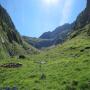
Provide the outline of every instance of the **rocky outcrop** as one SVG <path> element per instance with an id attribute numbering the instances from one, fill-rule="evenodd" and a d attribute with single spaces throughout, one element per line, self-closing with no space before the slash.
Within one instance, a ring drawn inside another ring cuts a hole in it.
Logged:
<path id="1" fill-rule="evenodd" d="M 89 12 L 90 10 L 90 0 L 87 0 L 86 10 L 87 9 Z"/>
<path id="2" fill-rule="evenodd" d="M 87 2 L 85 10 L 83 11 L 82 12 L 77 18 L 76 22 L 75 23 L 75 29 L 81 28 L 90 23 L 90 0 L 87 0 Z"/>

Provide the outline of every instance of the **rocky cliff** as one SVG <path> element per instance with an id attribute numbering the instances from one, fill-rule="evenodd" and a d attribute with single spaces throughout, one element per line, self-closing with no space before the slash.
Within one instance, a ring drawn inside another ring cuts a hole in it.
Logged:
<path id="1" fill-rule="evenodd" d="M 76 25 L 75 24 L 75 29 L 81 28 L 90 23 L 90 0 L 87 0 L 87 2 L 85 10 L 81 12 L 81 13 L 77 18 L 75 23 Z"/>
<path id="2" fill-rule="evenodd" d="M 70 37 L 73 38 L 81 34 L 82 33 L 86 34 L 86 38 L 88 36 L 90 36 L 90 0 L 87 0 L 86 8 L 79 14 L 75 22 L 74 28 L 73 29 L 73 33 L 71 33 Z"/>

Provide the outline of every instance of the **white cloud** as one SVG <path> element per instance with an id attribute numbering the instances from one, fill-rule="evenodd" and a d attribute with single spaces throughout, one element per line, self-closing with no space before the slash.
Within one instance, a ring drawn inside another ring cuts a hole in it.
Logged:
<path id="1" fill-rule="evenodd" d="M 74 0 L 65 0 L 64 6 L 62 10 L 62 14 L 60 24 L 61 25 L 67 22 L 72 11 L 72 7 L 74 2 Z"/>

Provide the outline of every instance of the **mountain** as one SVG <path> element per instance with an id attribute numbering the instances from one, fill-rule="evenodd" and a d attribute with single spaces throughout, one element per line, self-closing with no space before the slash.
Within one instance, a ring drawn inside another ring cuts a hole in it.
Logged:
<path id="1" fill-rule="evenodd" d="M 85 27 L 84 26 L 89 24 L 90 22 L 90 0 L 87 0 L 87 4 L 85 10 L 83 10 L 77 18 L 76 21 L 71 24 L 68 24 L 68 23 L 58 27 L 54 30 L 51 32 L 50 31 L 43 33 L 40 37 L 35 40 L 35 38 L 29 39 L 31 38 L 27 37 L 27 40 L 25 39 L 27 42 L 35 47 L 39 49 L 52 46 L 54 45 L 61 44 L 66 40 L 68 40 L 69 37 L 69 39 L 75 37 L 80 34 L 81 30 L 82 32 L 81 28 Z M 88 29 L 88 35 L 90 35 L 90 31 Z"/>
<path id="2" fill-rule="evenodd" d="M 61 44 L 64 42 L 72 31 L 74 29 L 72 29 L 74 25 L 74 23 L 70 24 L 65 24 L 56 28 L 56 29 L 51 32 L 50 31 L 48 32 L 43 33 L 39 38 L 26 37 L 26 36 L 23 37 L 25 41 L 37 48 L 39 49 L 52 46 L 54 45 Z"/>
<path id="3" fill-rule="evenodd" d="M 44 51 L 37 55 L 27 56 L 30 58 L 23 60 L 12 59 L 6 60 L 0 60 L 0 82 L 1 90 L 41 90 L 90 90 L 90 35 L 88 35 L 90 31 L 90 21 L 87 20 L 81 24 L 81 18 L 80 14 L 75 22 L 76 23 L 80 23 L 80 24 L 81 25 L 77 24 L 73 27 L 73 30 L 66 41 L 61 45 L 62 44 L 59 44 L 56 46 L 52 48 L 44 50 Z M 41 39 L 34 38 L 27 38 L 26 36 L 26 40 L 29 39 L 31 40 L 32 39 L 35 41 L 33 42 L 41 41 Z M 19 67 L 15 67 L 15 65 L 16 63 L 21 65 Z M 90 16 L 86 17 L 84 15 L 84 18 L 82 18 L 83 21 L 85 17 L 86 18 L 89 18 Z M 90 5 L 90 4 L 88 1 L 87 3 Z M 80 20 L 77 22 L 78 18 Z M 84 13 L 83 15 L 85 14 L 84 9 Z M 89 9 L 89 8 L 90 7 L 86 8 Z M 87 23 L 86 23 L 87 21 L 89 22 Z M 13 62 L 13 63 L 10 62 L 14 61 Z"/>
<path id="4" fill-rule="evenodd" d="M 59 36 L 61 36 L 61 39 L 64 33 L 64 35 L 70 32 L 68 31 L 71 31 L 72 25 L 70 24 L 64 24 L 64 25 L 57 27 L 54 31 L 50 32 L 51 31 L 47 32 L 46 32 L 39 37 L 42 39 L 54 39 L 58 37 Z"/>
<path id="5" fill-rule="evenodd" d="M 52 40 L 52 45 L 62 44 L 67 38 L 73 30 L 74 24 L 75 23 L 70 24 L 66 23 L 68 24 L 65 24 L 56 28 L 56 29 L 51 32 L 46 32 L 39 37 L 39 38 L 44 39 Z M 51 46 L 51 45 L 50 44 L 50 46 Z"/>
<path id="6" fill-rule="evenodd" d="M 23 36 L 23 39 L 29 44 L 33 46 L 38 49 L 40 49 L 54 45 L 53 44 L 53 40 L 51 39 L 46 39 L 36 38 L 25 36 Z"/>
<path id="7" fill-rule="evenodd" d="M 1 90 L 90 90 L 90 22 L 87 18 L 89 18 L 90 16 L 87 17 L 83 16 L 83 15 L 87 13 L 85 11 L 86 9 L 90 10 L 89 6 L 90 6 L 90 4 L 89 0 L 87 0 L 89 5 L 84 11 L 83 12 L 85 13 L 83 13 L 82 17 L 85 17 L 81 19 L 81 14 L 80 14 L 75 22 L 76 23 L 80 23 L 80 26 L 79 24 L 75 24 L 75 25 L 73 28 L 73 30 L 66 41 L 61 45 L 62 44 L 59 44 L 56 46 L 52 48 L 47 49 L 42 52 L 39 53 L 41 54 L 36 55 L 28 56 L 28 60 L 27 58 L 24 60 L 18 60 L 15 58 L 6 58 L 6 60 L 1 59 L 0 62 L 0 82 Z M 30 37 L 25 37 L 26 41 L 27 39 L 31 40 L 33 39 L 33 42 L 30 43 L 42 41 L 42 39 L 32 38 Z M 85 20 L 82 24 L 80 20 L 84 20 L 84 18 L 86 18 Z M 2 41 L 4 42 L 3 39 Z M 12 62 L 13 60 L 13 64 Z M 87 22 L 89 23 L 86 23 Z"/>
<path id="8" fill-rule="evenodd" d="M 11 55 L 10 56 L 23 54 L 28 53 L 30 52 L 31 54 L 34 50 L 35 51 L 32 47 L 25 42 L 17 31 L 9 15 L 5 9 L 0 5 L 0 58 L 3 57 L 5 57 L 5 54 L 7 56 Z M 32 51 L 29 51 L 30 50 Z"/>
<path id="9" fill-rule="evenodd" d="M 77 18 L 75 22 L 74 29 L 73 27 L 73 32 L 70 36 L 72 37 L 70 38 L 73 38 L 83 33 L 85 34 L 86 33 L 89 37 L 90 35 L 90 0 L 87 0 L 87 4 L 85 10 L 82 11 Z"/>
<path id="10" fill-rule="evenodd" d="M 90 23 L 90 0 L 87 0 L 87 4 L 85 10 L 83 11 L 82 12 L 77 18 L 76 22 L 74 23 L 76 24 L 75 27 L 76 29 L 81 28 L 86 25 Z"/>

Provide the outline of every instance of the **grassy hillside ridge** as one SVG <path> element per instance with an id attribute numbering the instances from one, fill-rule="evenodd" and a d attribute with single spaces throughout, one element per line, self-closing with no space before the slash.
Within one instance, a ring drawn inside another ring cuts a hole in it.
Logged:
<path id="1" fill-rule="evenodd" d="M 10 54 L 10 56 L 23 54 L 27 54 L 27 51 L 31 53 L 33 53 L 34 50 L 34 53 L 38 51 L 37 50 L 28 44 L 25 43 L 27 42 L 25 42 L 17 31 L 10 17 L 5 9 L 0 5 L 0 59 L 2 57 L 9 56 Z"/>

